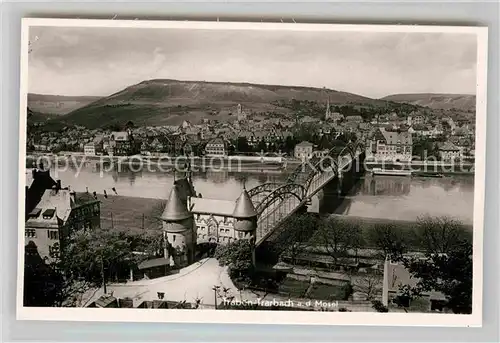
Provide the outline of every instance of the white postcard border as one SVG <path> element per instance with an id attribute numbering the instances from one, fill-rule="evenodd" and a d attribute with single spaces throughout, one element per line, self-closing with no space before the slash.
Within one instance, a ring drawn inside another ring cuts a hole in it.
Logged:
<path id="1" fill-rule="evenodd" d="M 265 30 L 369 32 L 395 32 L 464 33 L 475 34 L 477 38 L 476 136 L 476 147 L 473 232 L 473 312 L 469 315 L 410 313 L 329 312 L 288 311 L 252 311 L 204 310 L 101 309 L 81 308 L 23 307 L 24 241 L 24 216 L 18 215 L 18 262 L 16 307 L 18 320 L 130 322 L 214 323 L 265 324 L 345 325 L 416 326 L 480 327 L 482 325 L 483 277 L 483 243 L 484 221 L 486 136 L 487 61 L 488 33 L 487 27 L 462 26 L 375 25 L 317 24 L 263 23 L 254 22 L 174 21 L 105 20 L 95 19 L 70 19 L 24 18 L 22 22 L 21 47 L 19 155 L 19 195 L 18 214 L 24 214 L 25 172 L 28 77 L 29 26 L 144 28 L 219 30 Z"/>

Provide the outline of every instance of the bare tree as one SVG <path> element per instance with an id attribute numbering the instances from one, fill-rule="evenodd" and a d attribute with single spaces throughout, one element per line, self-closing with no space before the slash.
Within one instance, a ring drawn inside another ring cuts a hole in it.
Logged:
<path id="1" fill-rule="evenodd" d="M 284 235 L 280 241 L 280 244 L 286 247 L 283 253 L 286 256 L 290 259 L 291 264 L 296 264 L 298 256 L 307 250 L 309 240 L 310 240 L 319 223 L 317 217 L 309 214 L 300 214 L 302 215 L 292 216 L 286 223 L 286 235 Z"/>
<path id="2" fill-rule="evenodd" d="M 350 250 L 354 250 L 357 256 L 357 250 L 363 245 L 363 238 L 361 228 L 357 223 L 350 221 L 331 217 L 327 217 L 322 220 L 318 230 L 318 243 L 321 244 L 327 254 L 333 258 L 335 267 L 344 259 L 350 256 Z"/>
<path id="3" fill-rule="evenodd" d="M 353 288 L 354 292 L 358 292 L 366 296 L 366 300 L 374 300 L 381 291 L 382 287 L 382 277 L 377 274 L 371 273 L 364 275 L 359 275 L 352 278 Z"/>
<path id="4" fill-rule="evenodd" d="M 468 233 L 464 225 L 460 221 L 447 217 L 431 217 L 427 216 L 425 217 L 418 218 L 416 228 L 415 230 L 420 247 L 430 254 L 447 254 L 459 244 L 465 240 L 468 241 L 471 237 L 471 233 Z"/>
<path id="5" fill-rule="evenodd" d="M 372 246 L 382 251 L 383 256 L 381 257 L 385 259 L 386 256 L 390 256 L 393 261 L 397 259 L 405 253 L 407 249 L 403 234 L 403 229 L 396 226 L 392 224 L 375 224 L 371 229 L 368 234 L 368 238 Z"/>

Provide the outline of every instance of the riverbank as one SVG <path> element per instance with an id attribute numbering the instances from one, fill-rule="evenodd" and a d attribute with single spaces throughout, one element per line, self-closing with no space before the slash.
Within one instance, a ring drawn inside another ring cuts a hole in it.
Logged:
<path id="1" fill-rule="evenodd" d="M 121 196 L 117 195 L 107 195 L 107 197 L 101 194 L 97 194 L 97 198 L 100 202 L 101 226 L 104 229 L 114 230 L 134 234 L 139 234 L 147 232 L 159 232 L 162 227 L 162 222 L 160 218 L 167 200 L 146 198 Z M 77 197 L 83 193 L 76 193 Z"/>
<path id="2" fill-rule="evenodd" d="M 143 170 L 165 172 L 171 172 L 175 169 L 181 171 L 185 169 L 188 162 L 192 172 L 219 171 L 235 172 L 258 173 L 280 173 L 288 171 L 287 164 L 282 159 L 267 157 L 260 158 L 254 157 L 249 158 L 234 156 L 224 157 L 220 156 L 202 157 L 170 157 L 166 156 L 162 157 L 132 156 L 100 156 L 77 154 L 70 154 L 66 155 L 29 155 L 26 159 L 26 168 L 34 167 L 39 160 L 45 165 L 57 165 L 61 167 L 71 166 L 72 167 L 90 167 L 107 171 L 128 169 L 132 171 L 139 171 Z"/>
<path id="3" fill-rule="evenodd" d="M 124 231 L 136 234 L 147 232 L 155 232 L 160 230 L 162 226 L 162 222 L 160 218 L 166 203 L 166 199 L 158 199 L 110 195 L 105 196 L 97 193 L 97 198 L 101 203 L 101 227 L 119 231 Z M 368 230 L 375 225 L 393 225 L 408 233 L 415 225 L 416 221 L 408 220 L 395 220 L 391 219 L 341 215 L 333 214 L 330 216 L 359 225 L 363 232 Z M 468 231 L 472 232 L 473 226 L 470 224 L 464 224 Z"/>

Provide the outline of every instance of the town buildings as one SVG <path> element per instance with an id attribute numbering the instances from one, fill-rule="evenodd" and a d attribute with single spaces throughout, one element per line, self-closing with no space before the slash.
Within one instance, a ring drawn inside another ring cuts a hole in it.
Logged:
<path id="1" fill-rule="evenodd" d="M 100 203 L 89 194 L 86 193 L 78 195 L 66 188 L 61 188 L 61 184 L 58 180 L 55 185 L 50 189 L 45 190 L 40 200 L 32 210 L 28 213 L 25 225 L 25 246 L 31 242 L 35 244 L 41 258 L 47 261 L 50 261 L 57 256 L 61 248 L 66 242 L 72 232 L 82 229 L 94 229 L 100 227 Z"/>
<path id="2" fill-rule="evenodd" d="M 96 148 L 94 143 L 92 142 L 93 143 L 89 143 L 84 146 L 84 153 L 85 155 L 94 156 L 96 155 Z"/>
<path id="3" fill-rule="evenodd" d="M 462 158 L 463 154 L 462 153 L 462 149 L 459 148 L 454 144 L 450 142 L 445 142 L 441 144 L 440 144 L 438 148 L 439 156 L 441 160 L 446 161 L 451 161 Z"/>
<path id="4" fill-rule="evenodd" d="M 389 131 L 384 128 L 379 128 L 375 133 L 373 138 L 369 142 L 366 152 L 366 157 L 380 161 L 391 161 L 396 162 L 411 161 L 412 155 L 412 135 L 407 131 Z"/>
<path id="5" fill-rule="evenodd" d="M 313 149 L 314 145 L 312 143 L 305 141 L 303 141 L 295 146 L 294 151 L 294 157 L 298 159 L 309 159 L 313 157 Z"/>
<path id="6" fill-rule="evenodd" d="M 228 154 L 226 146 L 226 144 L 222 138 L 219 137 L 212 140 L 206 144 L 205 149 L 205 155 L 208 156 L 227 156 Z"/>
<path id="7" fill-rule="evenodd" d="M 109 138 L 108 153 L 109 155 L 126 156 L 130 154 L 133 147 L 133 137 L 130 130 L 126 131 L 118 131 L 112 132 Z"/>

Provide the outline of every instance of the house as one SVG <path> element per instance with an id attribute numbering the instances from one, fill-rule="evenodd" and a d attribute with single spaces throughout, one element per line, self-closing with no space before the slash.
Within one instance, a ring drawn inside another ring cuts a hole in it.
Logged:
<path id="1" fill-rule="evenodd" d="M 221 138 L 220 137 L 212 140 L 207 143 L 205 147 L 205 155 L 210 156 L 227 156 L 228 154 L 226 145 L 225 141 Z"/>
<path id="2" fill-rule="evenodd" d="M 454 144 L 450 142 L 441 143 L 438 147 L 439 156 L 441 160 L 446 161 L 452 161 L 458 159 L 462 157 L 462 151 Z"/>
<path id="3" fill-rule="evenodd" d="M 359 123 L 363 122 L 363 118 L 359 115 L 351 115 L 353 116 L 349 116 L 345 117 L 346 121 L 348 122 L 352 122 Z"/>
<path id="4" fill-rule="evenodd" d="M 294 157 L 298 159 L 309 159 L 313 157 L 313 144 L 309 142 L 305 141 L 303 141 L 295 146 L 294 151 Z"/>
<path id="5" fill-rule="evenodd" d="M 26 173 L 25 198 L 25 215 L 27 220 L 27 215 L 31 212 L 40 201 L 45 191 L 57 185 L 57 182 L 52 178 L 50 174 L 50 170 L 45 170 L 43 165 L 41 163 L 38 168 L 34 168 L 29 172 Z"/>
<path id="6" fill-rule="evenodd" d="M 367 151 L 366 152 L 366 156 L 379 161 L 395 161 L 393 162 L 411 161 L 412 155 L 412 136 L 410 132 L 401 130 L 389 131 L 384 128 L 379 128 L 375 133 L 373 137 L 369 142 Z"/>
<path id="7" fill-rule="evenodd" d="M 83 229 L 94 229 L 100 227 L 100 202 L 88 193 L 75 194 L 66 188 L 62 189 L 60 181 L 57 181 L 57 184 L 51 189 L 44 192 L 39 202 L 28 214 L 25 224 L 25 245 L 30 244 L 36 246 L 40 257 L 46 260 L 50 260 L 57 255 L 61 246 L 65 244 L 69 236 L 73 231 Z"/>
<path id="8" fill-rule="evenodd" d="M 130 154 L 132 149 L 133 140 L 132 135 L 130 131 L 118 131 L 116 132 L 112 132 L 109 138 L 109 146 L 108 150 L 112 151 L 113 155 L 126 156 Z"/>
<path id="9" fill-rule="evenodd" d="M 446 298 L 443 293 L 435 291 L 425 292 L 419 297 L 412 299 L 401 297 L 402 293 L 401 288 L 405 286 L 415 287 L 420 279 L 412 277 L 411 273 L 401 264 L 392 262 L 387 258 L 384 264 L 384 272 L 382 296 L 382 303 L 389 308 L 394 307 L 403 307 L 410 311 L 426 312 L 445 311 Z"/>
<path id="10" fill-rule="evenodd" d="M 92 142 L 84 145 L 84 153 L 85 155 L 94 156 L 96 155 L 96 147 L 94 143 Z"/>

